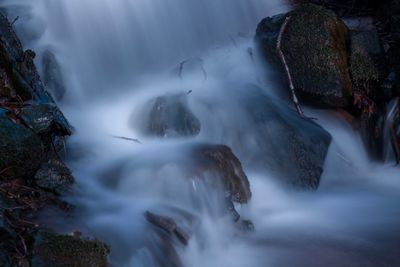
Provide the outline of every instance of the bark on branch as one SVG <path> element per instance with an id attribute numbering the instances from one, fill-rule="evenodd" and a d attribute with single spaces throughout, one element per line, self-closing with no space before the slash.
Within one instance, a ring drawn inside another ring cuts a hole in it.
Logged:
<path id="1" fill-rule="evenodd" d="M 285 20 L 281 27 L 278 37 L 277 42 L 277 46 L 276 48 L 282 62 L 285 68 L 286 73 L 288 78 L 290 89 L 291 90 L 292 100 L 295 106 L 297 111 L 301 117 L 304 117 L 304 114 L 298 100 L 293 82 L 292 76 L 289 68 L 284 54 L 281 48 L 282 38 L 285 31 L 289 22 L 290 22 L 291 18 L 289 15 Z"/>

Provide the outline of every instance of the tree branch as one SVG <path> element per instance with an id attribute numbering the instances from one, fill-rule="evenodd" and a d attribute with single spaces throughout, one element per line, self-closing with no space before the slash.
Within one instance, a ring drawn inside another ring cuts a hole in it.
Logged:
<path id="1" fill-rule="evenodd" d="M 291 92 L 292 96 L 292 100 L 295 106 L 297 111 L 301 117 L 304 117 L 304 114 L 298 100 L 295 90 L 291 73 L 286 61 L 285 56 L 281 48 L 281 44 L 283 35 L 286 29 L 289 22 L 290 22 L 291 18 L 289 15 L 288 17 L 286 17 L 285 21 L 281 27 L 278 37 L 277 42 L 277 46 L 276 48 L 282 62 L 285 68 L 287 75 Z"/>

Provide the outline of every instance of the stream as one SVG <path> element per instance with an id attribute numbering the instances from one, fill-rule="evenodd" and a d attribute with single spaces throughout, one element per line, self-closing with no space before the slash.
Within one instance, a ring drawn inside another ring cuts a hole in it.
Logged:
<path id="1" fill-rule="evenodd" d="M 331 134 L 332 138 L 318 191 L 298 191 L 284 185 L 266 168 L 256 160 L 263 153 L 257 126 L 251 119 L 244 99 L 250 94 L 269 98 L 278 111 L 292 108 L 292 103 L 283 96 L 273 76 L 274 70 L 259 59 L 253 40 L 257 23 L 264 17 L 286 12 L 290 8 L 281 0 L 21 0 L 2 0 L 0 5 L 8 8 L 11 16 L 21 16 L 14 24 L 25 47 L 35 49 L 37 66 L 42 66 L 42 54 L 47 50 L 53 51 L 60 63 L 67 91 L 58 104 L 75 129 L 67 148 L 67 161 L 77 181 L 75 193 L 70 200 L 80 208 L 76 218 L 54 223 L 68 232 L 80 226 L 84 232 L 105 241 L 112 249 L 110 260 L 115 267 L 314 267 L 369 267 L 400 266 L 400 205 L 400 171 L 393 162 L 377 163 L 371 161 L 359 134 L 335 112 L 305 108 L 305 113 Z M 200 144 L 221 144 L 229 146 L 240 161 L 249 180 L 252 197 L 248 204 L 234 204 L 241 218 L 252 221 L 254 231 L 239 231 L 224 210 L 224 191 L 221 185 L 187 177 L 193 160 L 187 150 Z M 184 95 L 187 105 L 200 122 L 201 128 L 196 136 L 177 137 L 173 135 L 162 138 L 148 135 L 143 129 L 148 122 L 152 101 L 160 95 Z M 170 217 L 190 235 L 187 246 L 161 237 L 144 215 L 147 211 Z M 280 147 L 279 129 L 271 128 L 266 139 L 275 140 L 278 151 Z M 296 113 L 292 111 L 286 120 L 292 120 Z"/>

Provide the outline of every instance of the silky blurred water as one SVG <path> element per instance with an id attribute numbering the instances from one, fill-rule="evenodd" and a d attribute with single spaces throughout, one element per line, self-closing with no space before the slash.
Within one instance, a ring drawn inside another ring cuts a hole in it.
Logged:
<path id="1" fill-rule="evenodd" d="M 104 240 L 112 246 L 111 262 L 114 266 L 143 267 L 177 266 L 170 253 L 163 261 L 153 255 L 163 244 L 142 215 L 148 210 L 171 216 L 192 234 L 188 247 L 172 242 L 182 266 L 199 267 L 263 267 L 322 266 L 333 267 L 400 266 L 399 254 L 400 236 L 398 229 L 400 224 L 400 171 L 391 164 L 371 163 L 358 133 L 333 112 L 307 109 L 306 114 L 317 119 L 317 123 L 330 132 L 333 137 L 320 187 L 317 192 L 299 192 L 286 188 L 267 172 L 254 168 L 246 160 L 253 152 L 256 126 L 247 119 L 249 115 L 240 100 L 249 84 L 257 85 L 263 94 L 275 97 L 277 88 L 274 82 L 265 78 L 274 70 L 260 63 L 253 44 L 253 37 L 257 23 L 261 18 L 288 10 L 283 1 L 250 0 L 3 0 L 0 4 L 8 8 L 10 18 L 21 16 L 14 25 L 22 37 L 25 48 L 32 47 L 38 52 L 37 63 L 41 67 L 41 55 L 47 48 L 54 52 L 61 64 L 68 90 L 66 98 L 59 104 L 77 131 L 70 139 L 67 153 L 69 164 L 77 179 L 76 194 L 73 201 L 82 208 L 77 219 L 86 232 Z M 187 164 L 192 160 L 185 151 L 190 146 L 197 143 L 228 144 L 242 162 L 249 179 L 253 196 L 249 204 L 236 207 L 240 214 L 254 223 L 255 232 L 243 233 L 237 230 L 229 218 L 222 214 L 223 188 L 187 178 Z M 138 128 L 150 99 L 168 93 L 189 93 L 187 103 L 202 124 L 199 136 L 186 138 L 162 139 L 147 136 Z M 141 143 L 114 138 L 120 136 L 138 139 Z M 292 105 L 284 100 L 276 100 L 277 105 Z M 179 75 L 179 64 L 188 61 Z"/>

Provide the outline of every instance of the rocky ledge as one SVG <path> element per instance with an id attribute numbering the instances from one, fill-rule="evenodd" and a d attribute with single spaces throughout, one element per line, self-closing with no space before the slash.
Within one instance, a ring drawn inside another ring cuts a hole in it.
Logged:
<path id="1" fill-rule="evenodd" d="M 68 192 L 74 181 L 72 174 L 63 162 L 61 156 L 64 139 L 72 133 L 72 128 L 47 91 L 40 78 L 34 63 L 35 53 L 31 50 L 24 51 L 20 41 L 6 17 L 0 14 L 0 266 L 8 267 L 15 266 L 73 266 L 77 267 L 106 266 L 109 249 L 102 242 L 48 232 L 42 233 L 42 225 L 37 224 L 38 213 L 47 207 L 53 206 L 62 211 L 68 212 L 72 206 L 58 198 Z"/>

